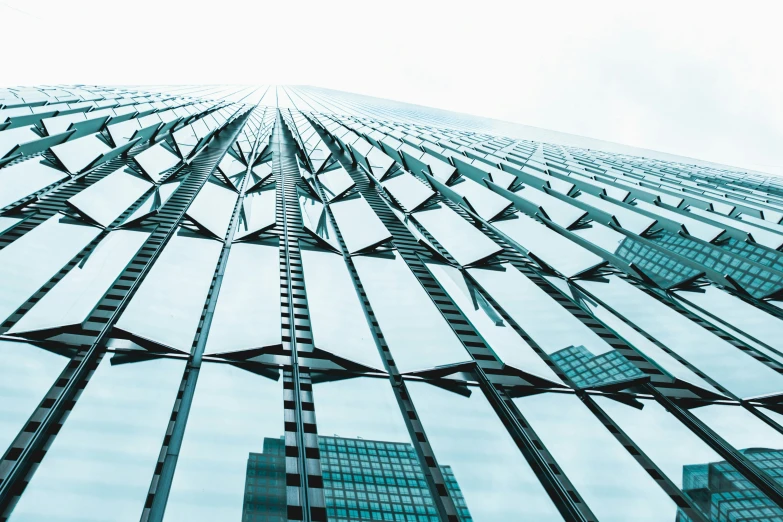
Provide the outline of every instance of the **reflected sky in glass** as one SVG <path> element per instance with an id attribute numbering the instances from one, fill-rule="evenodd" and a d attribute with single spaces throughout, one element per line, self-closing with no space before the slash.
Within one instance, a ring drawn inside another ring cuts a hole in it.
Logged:
<path id="1" fill-rule="evenodd" d="M 591 509 L 602 522 L 671 522 L 675 520 L 676 506 L 671 499 L 576 396 L 550 393 L 521 398 L 513 400 Z"/>
<path id="2" fill-rule="evenodd" d="M 67 358 L 29 344 L 5 341 L 0 341 L 0 454 L 3 454 L 23 427 L 34 410 L 54 383 L 68 362 Z"/>
<path id="3" fill-rule="evenodd" d="M 561 516 L 501 422 L 480 390 L 474 388 L 469 398 L 421 382 L 407 382 L 407 387 L 440 466 L 451 466 L 471 515 L 476 522 L 504 522 L 513 520 L 562 521 Z"/>
<path id="4" fill-rule="evenodd" d="M 280 439 L 284 434 L 282 382 L 277 382 L 226 364 L 205 363 L 201 368 L 191 409 L 164 517 L 164 521 L 243 521 L 243 504 L 247 480 L 248 458 L 251 453 L 263 453 L 264 438 Z"/>
<path id="5" fill-rule="evenodd" d="M 184 362 L 175 360 L 155 360 L 112 367 L 107 356 L 102 361 L 51 446 L 10 517 L 12 522 L 97 522 L 138 520 L 141 515 L 184 368 Z"/>

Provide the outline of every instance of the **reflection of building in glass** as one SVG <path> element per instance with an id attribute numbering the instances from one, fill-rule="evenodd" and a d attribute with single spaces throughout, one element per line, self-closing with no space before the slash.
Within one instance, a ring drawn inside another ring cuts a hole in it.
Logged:
<path id="1" fill-rule="evenodd" d="M 319 449 L 321 458 L 327 513 L 330 522 L 391 521 L 398 522 L 438 522 L 437 511 L 412 444 L 319 436 Z M 263 454 L 250 453 L 248 460 L 243 522 L 286 522 L 285 448 L 283 439 L 265 438 Z M 446 486 L 457 508 L 461 522 L 473 522 L 452 469 L 448 466 L 441 466 Z"/>
<path id="2" fill-rule="evenodd" d="M 412 444 L 319 436 L 319 448 L 321 457 L 327 512 L 330 522 L 385 521 L 399 521 L 434 522 L 438 520 L 437 511 Z M 461 521 L 468 522 L 472 520 L 451 467 L 443 466 L 442 471 L 449 491 L 458 509 Z"/>
<path id="3" fill-rule="evenodd" d="M 287 516 L 285 457 L 285 446 L 284 439 L 264 438 L 263 453 L 249 453 L 247 467 L 242 522 L 287 522 Z"/>
<path id="4" fill-rule="evenodd" d="M 722 461 L 713 463 L 688 465 L 683 467 L 683 490 L 706 516 L 712 522 L 783 522 L 783 509 L 778 506 L 727 462 Z M 760 448 L 740 450 L 745 456 L 779 483 L 783 485 L 783 450 L 776 450 Z M 678 513 L 676 522 L 690 522 L 683 513 Z"/>
<path id="5" fill-rule="evenodd" d="M 570 346 L 549 355 L 553 361 L 578 387 L 582 387 L 638 377 L 644 375 L 619 352 L 614 350 L 595 356 L 584 346 Z"/>
<path id="6" fill-rule="evenodd" d="M 645 275 L 663 287 L 667 287 L 698 275 L 699 271 L 669 256 L 661 249 L 647 245 L 630 237 L 626 237 L 621 243 L 615 254 L 622 259 L 637 266 Z"/>

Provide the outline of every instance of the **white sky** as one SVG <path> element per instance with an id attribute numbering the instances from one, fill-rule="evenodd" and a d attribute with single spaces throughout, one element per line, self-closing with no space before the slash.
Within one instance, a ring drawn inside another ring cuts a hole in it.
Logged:
<path id="1" fill-rule="evenodd" d="M 135 84 L 229 83 L 251 84 L 272 83 L 316 85 L 490 117 L 783 175 L 783 74 L 781 70 L 783 5 L 780 1 L 656 0 L 645 3 L 609 0 L 500 2 L 491 0 L 472 1 L 294 1 L 262 2 L 250 0 L 190 1 L 0 0 L 0 84 L 7 86 L 60 83 Z"/>

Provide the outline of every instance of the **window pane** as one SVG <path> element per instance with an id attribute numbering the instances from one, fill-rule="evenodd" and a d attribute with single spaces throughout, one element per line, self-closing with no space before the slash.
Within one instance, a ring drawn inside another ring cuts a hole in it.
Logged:
<path id="1" fill-rule="evenodd" d="M 512 219 L 496 221 L 492 225 L 514 243 L 518 244 L 524 250 L 533 254 L 567 278 L 571 278 L 597 267 L 605 263 L 604 259 L 564 237 L 543 224 L 523 214 L 519 213 Z"/>
<path id="2" fill-rule="evenodd" d="M 153 185 L 128 171 L 119 169 L 69 199 L 68 203 L 106 228 Z"/>
<path id="3" fill-rule="evenodd" d="M 468 272 L 478 283 L 514 320 L 551 358 L 577 386 L 584 387 L 637 377 L 644 375 L 622 355 L 553 299 L 548 294 L 510 264 L 503 264 L 500 268 L 488 269 L 469 269 Z"/>
<path id="4" fill-rule="evenodd" d="M 252 243 L 238 243 L 232 245 L 218 298 L 205 349 L 205 354 L 222 353 L 281 344 L 280 265 L 278 246 Z"/>
<path id="5" fill-rule="evenodd" d="M 246 195 L 243 201 L 243 207 L 237 222 L 237 231 L 235 235 L 235 239 L 241 239 L 263 231 L 275 225 L 276 221 L 276 189 L 272 189 L 259 192 L 251 193 Z"/>
<path id="6" fill-rule="evenodd" d="M 447 293 L 496 354 L 504 363 L 556 383 L 563 383 L 543 360 L 516 332 L 485 299 L 481 294 L 479 289 L 456 268 L 446 264 L 427 263 L 426 266 Z"/>
<path id="7" fill-rule="evenodd" d="M 102 155 L 112 149 L 99 138 L 97 134 L 93 134 L 57 145 L 51 147 L 51 151 L 70 173 L 77 173 L 87 167 Z"/>
<path id="8" fill-rule="evenodd" d="M 343 257 L 338 254 L 320 250 L 302 249 L 301 252 L 307 298 L 313 332 L 315 347 L 373 368 L 383 370 L 383 365 L 357 294 Z"/>
<path id="9" fill-rule="evenodd" d="M 491 220 L 495 218 L 511 205 L 510 201 L 471 179 L 462 177 L 458 182 L 453 184 L 450 188 L 463 197 L 477 213 L 481 217 L 486 220 Z"/>
<path id="10" fill-rule="evenodd" d="M 319 433 L 318 439 L 324 483 L 328 519 L 332 522 L 341 521 L 340 509 L 356 510 L 355 520 L 389 520 L 389 516 L 406 512 L 437 517 L 432 498 L 388 379 L 364 378 L 315 384 L 313 392 Z"/>
<path id="11" fill-rule="evenodd" d="M 146 232 L 119 230 L 109 233 L 87 256 L 85 262 L 78 264 L 20 319 L 8 332 L 10 334 L 22 332 L 29 332 L 80 324 L 85 321 L 92 310 L 128 264 L 149 236 Z"/>
<path id="12" fill-rule="evenodd" d="M 160 144 L 158 143 L 140 153 L 133 158 L 145 173 L 154 181 L 157 182 L 161 179 L 162 173 L 179 163 L 180 159 Z"/>
<path id="13" fill-rule="evenodd" d="M 497 244 L 486 236 L 478 229 L 469 223 L 451 209 L 442 204 L 438 208 L 416 212 L 411 216 L 424 227 L 446 250 L 461 265 L 465 266 L 485 259 L 502 250 Z"/>
<path id="14" fill-rule="evenodd" d="M 352 258 L 369 301 L 398 368 L 402 372 L 430 368 L 436 366 L 466 361 L 472 359 L 399 254 L 390 253 L 383 256 L 360 256 Z"/>
<path id="15" fill-rule="evenodd" d="M 118 321 L 116 327 L 145 339 L 182 351 L 189 352 L 193 341 L 222 246 L 220 242 L 190 236 L 182 231 L 169 241 Z"/>
<path id="16" fill-rule="evenodd" d="M 391 235 L 364 198 L 360 195 L 331 204 L 330 206 L 349 253 L 353 254 L 363 250 L 370 249 L 390 239 Z"/>
<path id="17" fill-rule="evenodd" d="M 432 196 L 434 192 L 410 174 L 404 172 L 396 176 L 389 178 L 382 182 L 384 188 L 407 212 L 412 212 Z"/>
<path id="18" fill-rule="evenodd" d="M 140 517 L 185 365 L 184 361 L 160 360 L 113 366 L 105 356 L 59 432 L 10 517 L 11 521 L 45 522 L 83 520 L 135 520 Z"/>
<path id="19" fill-rule="evenodd" d="M 99 228 L 85 225 L 78 221 L 56 214 L 0 251 L 0 266 L 4 268 L 0 274 L 0 321 L 4 320 L 23 304 L 91 241 L 101 232 Z"/>
<path id="20" fill-rule="evenodd" d="M 612 310 L 640 328 L 740 397 L 745 398 L 783 391 L 783 377 L 773 370 L 655 299 L 616 276 L 608 276 L 608 283 L 588 281 L 581 281 L 577 284 L 588 291 Z"/>
<path id="21" fill-rule="evenodd" d="M 17 164 L 0 169 L 0 209 L 49 185 L 69 177 L 65 173 L 47 166 L 35 160 L 31 159 Z"/>
<path id="22" fill-rule="evenodd" d="M 575 395 L 548 393 L 518 399 L 514 401 L 591 509 L 602 522 L 626 522 L 631 519 L 637 522 L 672 522 L 676 516 L 676 505 L 635 460 Z M 574 432 L 574 426 L 578 426 L 578 433 Z"/>
<path id="23" fill-rule="evenodd" d="M 236 202 L 238 194 L 210 178 L 201 189 L 187 211 L 188 217 L 218 238 L 223 239 L 226 235 Z"/>
<path id="24" fill-rule="evenodd" d="M 356 184 L 344 168 L 338 168 L 333 170 L 319 174 L 317 177 L 323 188 L 327 201 L 331 201 L 336 198 L 342 195 Z"/>
<path id="25" fill-rule="evenodd" d="M 5 341 L 0 341 L 0 454 L 4 453 L 14 439 L 26 424 L 31 415 L 68 363 L 68 358 L 29 344 Z"/>
<path id="26" fill-rule="evenodd" d="M 179 521 L 241 521 L 252 512 L 253 504 L 263 504 L 263 514 L 286 517 L 285 459 L 283 435 L 283 401 L 282 384 L 226 364 L 205 363 L 201 368 L 166 508 L 164 520 Z"/>
<path id="27" fill-rule="evenodd" d="M 470 513 L 472 520 L 486 522 L 504 522 L 513 520 L 558 521 L 562 518 L 520 451 L 480 390 L 474 388 L 469 398 L 421 382 L 407 382 L 407 387 L 441 468 L 448 468 L 454 484 L 458 485 L 461 495 L 456 495 L 453 486 L 449 488 L 455 502 Z"/>

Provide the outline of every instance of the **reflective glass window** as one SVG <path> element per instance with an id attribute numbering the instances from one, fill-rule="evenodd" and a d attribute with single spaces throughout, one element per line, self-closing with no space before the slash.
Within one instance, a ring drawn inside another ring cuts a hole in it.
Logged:
<path id="1" fill-rule="evenodd" d="M 330 207 L 349 253 L 353 254 L 370 249 L 390 239 L 391 235 L 367 202 L 360 194 L 359 195 L 333 203 Z"/>
<path id="2" fill-rule="evenodd" d="M 163 173 L 179 163 L 180 159 L 159 143 L 158 143 L 136 155 L 134 159 L 141 168 L 152 180 L 156 182 L 160 181 Z"/>
<path id="3" fill-rule="evenodd" d="M 100 233 L 100 228 L 89 226 L 58 214 L 51 217 L 0 251 L 0 289 L 0 320 L 4 320 L 23 304 L 91 241 Z"/>
<path id="4" fill-rule="evenodd" d="M 470 321 L 490 347 L 503 362 L 511 366 L 557 383 L 561 383 L 560 379 L 511 326 L 506 323 L 500 315 L 484 297 L 472 281 L 456 268 L 449 265 L 437 263 L 427 263 L 426 266 L 433 276 L 449 295 L 462 312 Z"/>
<path id="5" fill-rule="evenodd" d="M 469 355 L 398 252 L 375 256 L 358 256 L 352 258 L 369 301 L 398 368 L 403 372 L 470 360 Z"/>
<path id="6" fill-rule="evenodd" d="M 599 520 L 603 522 L 626 522 L 630 519 L 640 522 L 670 522 L 676 519 L 676 505 L 645 470 L 599 421 L 575 395 L 548 393 L 513 400 Z"/>
<path id="7" fill-rule="evenodd" d="M 222 282 L 205 349 L 206 354 L 229 352 L 281 344 L 280 263 L 278 246 L 248 242 L 232 245 Z"/>
<path id="8" fill-rule="evenodd" d="M 50 351 L 25 343 L 0 341 L 0 454 L 4 453 L 27 422 L 33 412 L 55 382 L 68 362 L 67 358 Z"/>
<path id="9" fill-rule="evenodd" d="M 489 221 L 495 218 L 505 210 L 511 206 L 511 202 L 507 199 L 490 190 L 485 186 L 471 179 L 464 177 L 449 187 L 465 199 L 481 218 Z"/>
<path id="10" fill-rule="evenodd" d="M 783 377 L 772 369 L 705 329 L 623 280 L 615 276 L 608 276 L 608 283 L 588 281 L 580 281 L 579 286 L 585 289 L 612 310 L 640 328 L 734 393 L 744 398 L 783 391 Z"/>
<path id="11" fill-rule="evenodd" d="M 276 222 L 276 202 L 277 198 L 275 188 L 263 191 L 246 194 L 244 199 L 242 208 L 237 223 L 237 229 L 234 239 L 241 239 L 252 235 L 274 226 Z"/>
<path id="12" fill-rule="evenodd" d="M 149 233 L 136 231 L 118 230 L 110 233 L 88 254 L 83 262 L 78 264 L 35 304 L 8 332 L 9 334 L 35 331 L 80 324 L 85 321 L 98 302 L 125 268 L 148 237 Z"/>
<path id="13" fill-rule="evenodd" d="M 308 306 L 313 332 L 315 347 L 325 350 L 358 363 L 378 369 L 384 369 L 350 274 L 342 256 L 338 254 L 321 250 L 305 249 L 301 252 Z"/>
<path id="14" fill-rule="evenodd" d="M 118 169 L 69 199 L 68 203 L 74 206 L 81 212 L 106 228 L 153 185 L 130 172 Z"/>
<path id="15" fill-rule="evenodd" d="M 521 246 L 524 251 L 530 252 L 551 267 L 567 278 L 571 278 L 597 267 L 605 263 L 604 259 L 559 234 L 545 225 L 521 213 L 517 213 L 514 218 L 495 222 L 491 225 L 513 242 Z"/>
<path id="16" fill-rule="evenodd" d="M 474 521 L 501 522 L 513 520 L 560 521 L 562 517 L 483 394 L 479 389 L 471 389 L 471 395 L 466 397 L 420 382 L 408 382 L 407 387 L 440 467 L 447 468 L 454 483 L 458 485 L 459 495 L 451 487 L 450 494 L 460 510 L 465 509 Z"/>
<path id="17" fill-rule="evenodd" d="M 77 173 L 86 168 L 101 156 L 111 150 L 109 146 L 100 139 L 97 134 L 92 134 L 51 147 L 51 151 L 70 173 Z"/>
<path id="18" fill-rule="evenodd" d="M 68 178 L 68 175 L 63 172 L 44 165 L 44 164 L 33 159 L 0 169 L 0 208 L 7 206 L 26 196 L 38 191 L 55 182 Z"/>
<path id="19" fill-rule="evenodd" d="M 112 366 L 107 355 L 100 364 L 57 435 L 10 517 L 11 521 L 51 522 L 81 520 L 137 520 L 144 508 L 147 494 L 184 369 L 184 360 L 158 360 Z"/>
<path id="20" fill-rule="evenodd" d="M 583 323 L 559 304 L 533 282 L 510 264 L 505 264 L 498 268 L 488 269 L 469 269 L 469 273 L 478 283 L 550 357 L 555 364 L 579 387 L 583 387 L 639 377 L 643 374 L 621 354 L 614 349 Z"/>
<path id="21" fill-rule="evenodd" d="M 416 212 L 411 216 L 421 225 L 451 254 L 458 263 L 464 266 L 479 262 L 499 252 L 503 249 L 453 210 L 442 204 L 435 208 Z"/>
<path id="22" fill-rule="evenodd" d="M 164 521 L 198 521 L 211 522 L 221 520 L 243 521 L 254 511 L 256 505 L 263 504 L 262 511 L 269 516 L 286 514 L 286 473 L 283 434 L 283 401 L 282 384 L 227 364 L 204 363 L 201 368 L 166 508 Z"/>
<path id="23" fill-rule="evenodd" d="M 597 209 L 612 215 L 615 217 L 622 228 L 630 232 L 640 235 L 650 229 L 656 222 L 656 220 L 635 212 L 627 208 L 590 194 L 582 192 L 578 195 L 577 199 Z"/>
<path id="24" fill-rule="evenodd" d="M 321 185 L 326 196 L 327 201 L 331 201 L 340 196 L 353 187 L 355 184 L 353 180 L 344 168 L 339 168 L 321 173 L 317 177 Z"/>
<path id="25" fill-rule="evenodd" d="M 388 178 L 381 183 L 384 188 L 406 211 L 411 212 L 415 210 L 432 196 L 434 192 L 410 174 L 403 172 L 401 174 Z"/>
<path id="26" fill-rule="evenodd" d="M 203 186 L 187 211 L 187 215 L 201 227 L 212 233 L 218 238 L 223 239 L 226 235 L 238 195 L 220 183 L 210 179 Z"/>
<path id="27" fill-rule="evenodd" d="M 189 352 L 193 341 L 222 246 L 220 242 L 191 236 L 180 230 L 168 243 L 144 279 L 117 323 L 117 327 L 145 339 L 179 350 Z"/>

